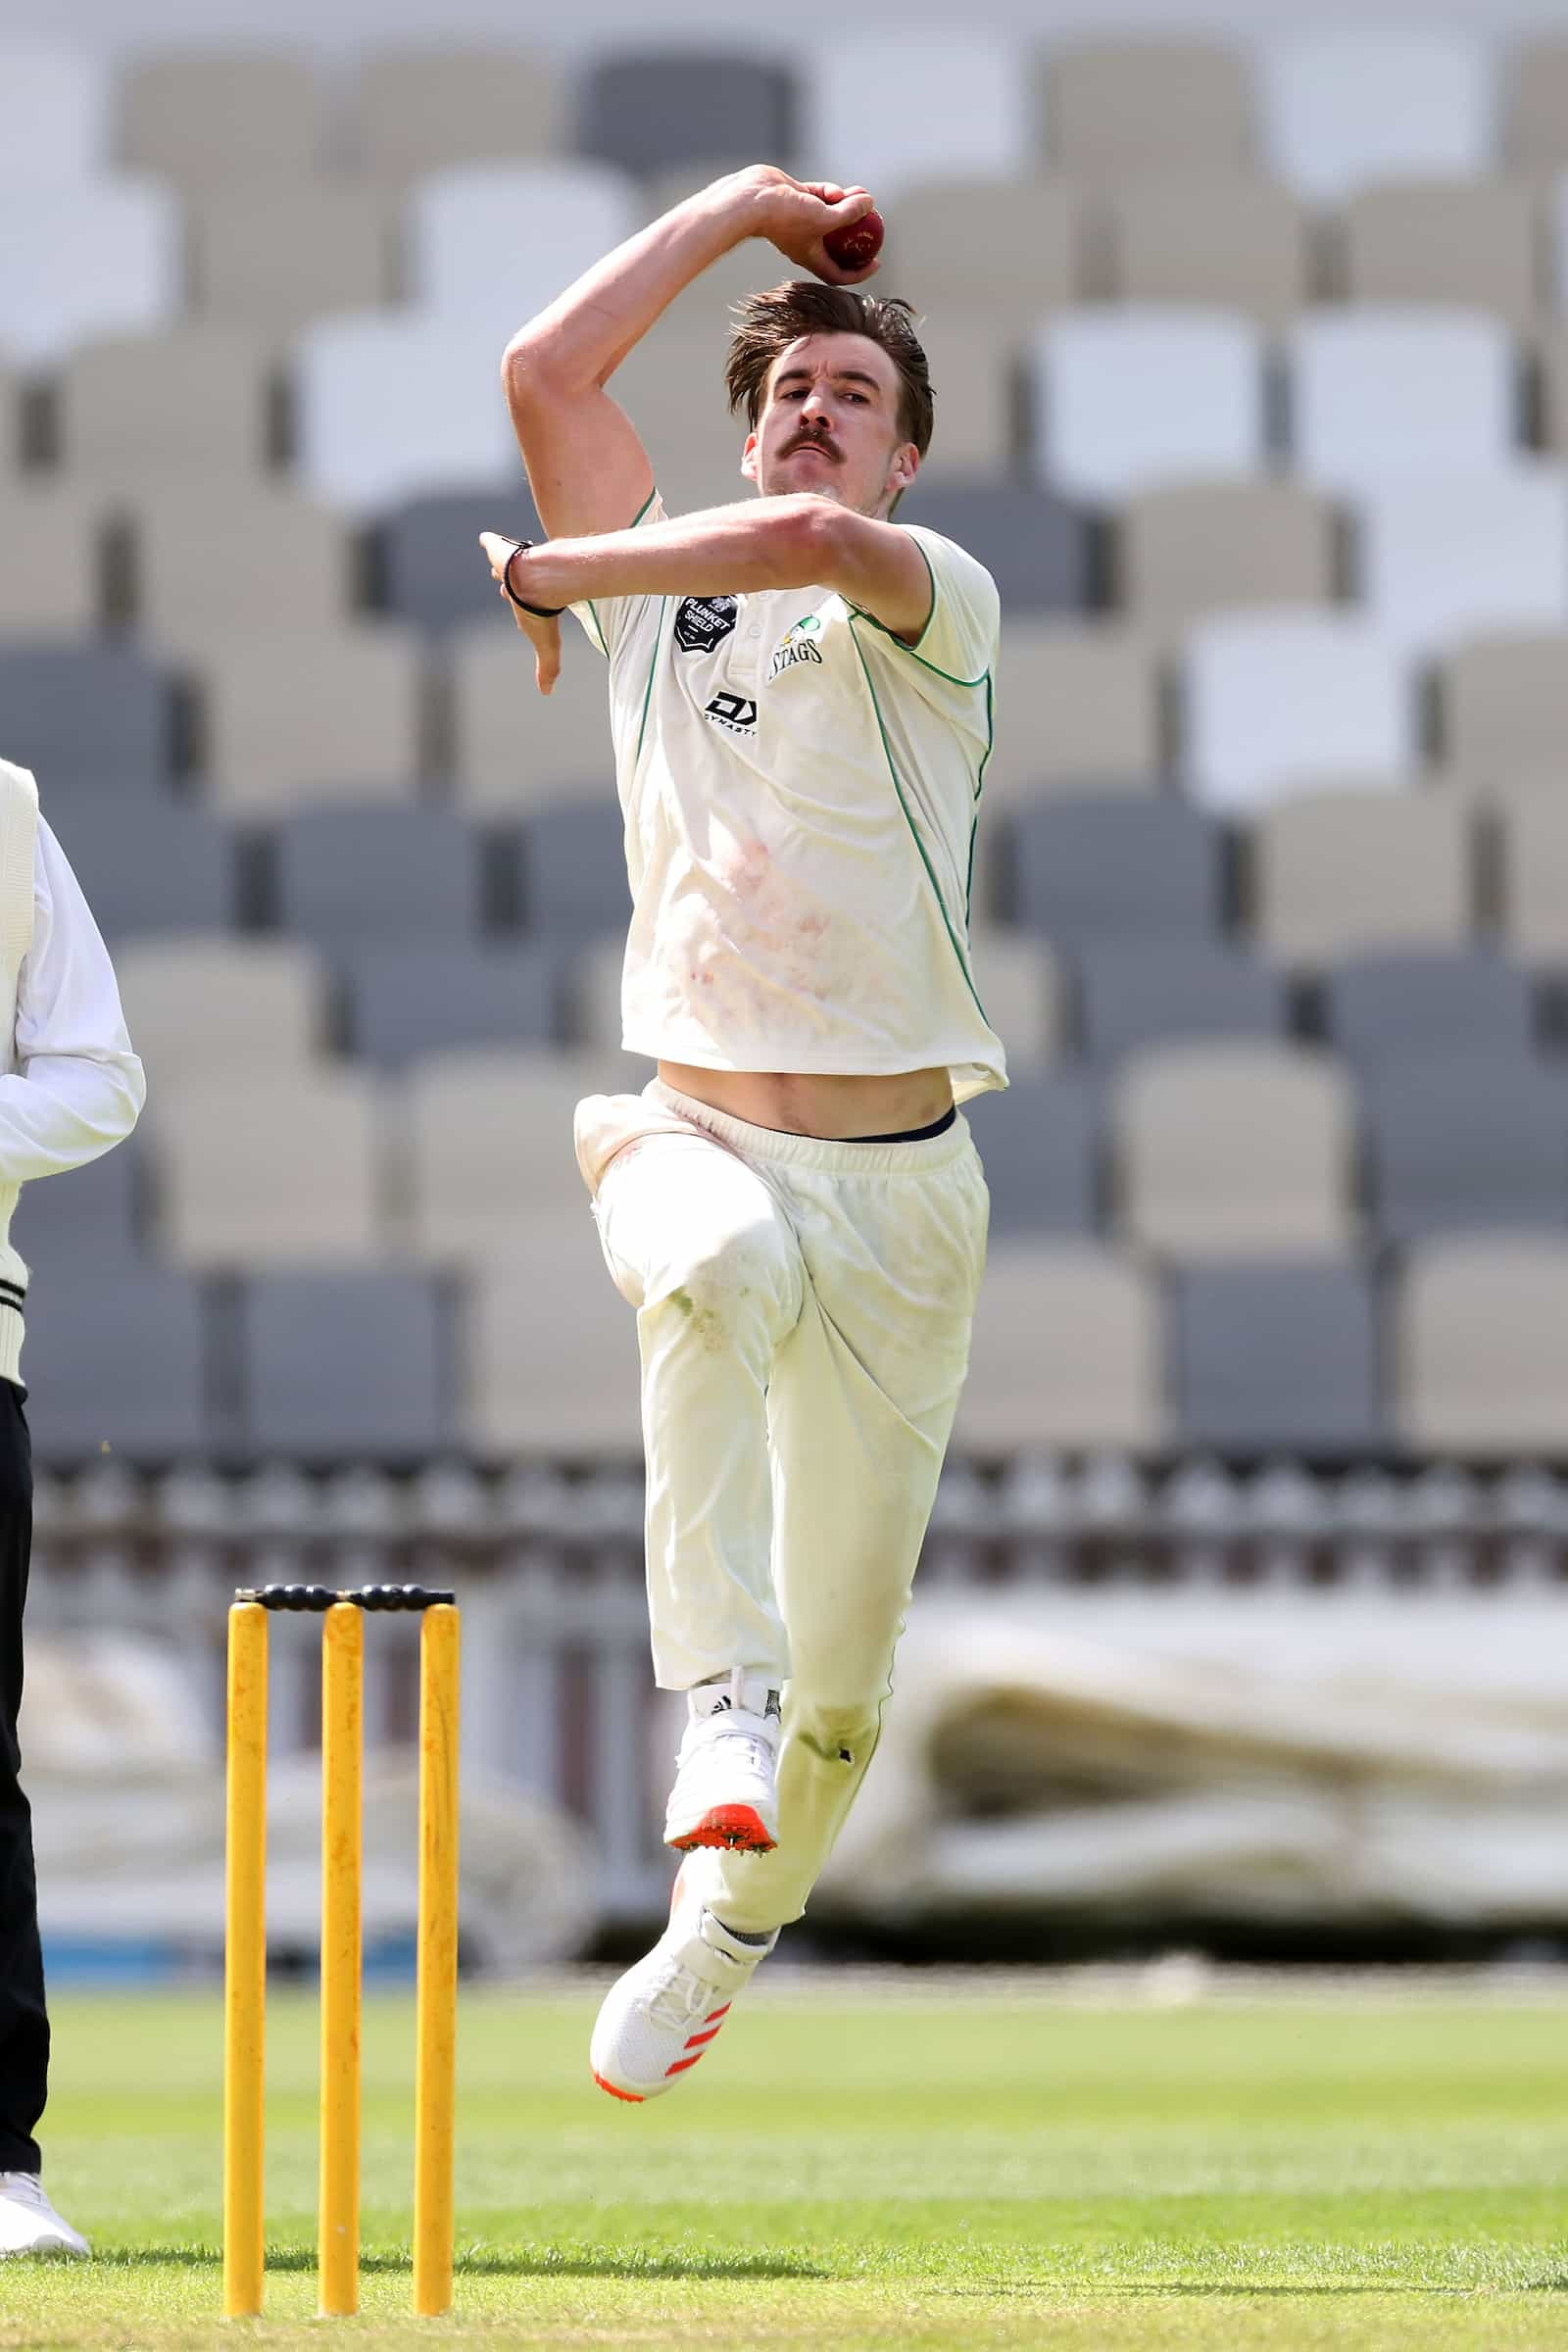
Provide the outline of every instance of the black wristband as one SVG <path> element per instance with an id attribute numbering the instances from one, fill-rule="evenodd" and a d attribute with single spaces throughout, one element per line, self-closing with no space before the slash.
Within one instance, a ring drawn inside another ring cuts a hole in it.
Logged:
<path id="1" fill-rule="evenodd" d="M 534 543 L 523 539 L 514 547 L 504 565 L 502 583 L 506 594 L 515 608 L 536 617 L 558 617 L 566 608 L 543 608 L 528 603 L 516 595 L 511 581 L 511 568 L 516 555 L 528 551 Z"/>

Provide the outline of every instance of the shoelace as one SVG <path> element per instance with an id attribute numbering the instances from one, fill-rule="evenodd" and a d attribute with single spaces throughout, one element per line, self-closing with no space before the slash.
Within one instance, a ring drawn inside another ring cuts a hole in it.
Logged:
<path id="1" fill-rule="evenodd" d="M 0 2192 L 20 2202 L 29 2204 L 40 2210 L 48 2209 L 48 2201 L 38 2176 L 17 2172 L 13 2173 L 0 2173 Z"/>
<path id="2" fill-rule="evenodd" d="M 672 1963 L 662 1976 L 648 2003 L 648 2013 L 652 2022 L 677 2032 L 682 2031 L 722 1997 L 721 1989 L 678 1963 Z"/>
<path id="3" fill-rule="evenodd" d="M 764 1778 L 770 1775 L 774 1767 L 774 1753 L 769 1743 L 759 1736 L 736 1729 L 719 1733 L 710 1744 L 715 1748 L 721 1743 L 734 1743 L 745 1747 L 746 1763 L 753 1772 Z"/>

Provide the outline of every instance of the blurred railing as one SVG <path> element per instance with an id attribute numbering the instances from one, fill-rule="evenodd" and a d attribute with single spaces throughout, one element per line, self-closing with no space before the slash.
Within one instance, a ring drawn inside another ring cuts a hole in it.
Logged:
<path id="1" fill-rule="evenodd" d="M 280 1464 L 230 1477 L 193 1468 L 150 1476 L 108 1462 L 37 1482 L 30 1621 L 40 1632 L 106 1629 L 139 1634 L 173 1651 L 202 1700 L 220 1755 L 225 1611 L 234 1587 L 272 1581 L 453 1583 L 464 1606 L 464 1752 L 468 1761 L 557 1801 L 591 1828 L 601 1856 L 606 1912 L 636 1916 L 656 1905 L 668 1874 L 658 1834 L 679 1705 L 652 1688 L 642 1583 L 641 1476 L 626 1469 L 578 1474 L 540 1465 L 492 1474 L 446 1463 L 405 1478 L 368 1469 L 310 1476 Z M 1283 1463 L 1242 1477 L 1200 1461 L 1152 1475 L 1119 1458 L 1075 1465 L 1024 1460 L 995 1471 L 955 1462 L 944 1478 L 921 1567 L 922 1587 L 1168 1588 L 1319 1588 L 1334 1592 L 1488 1587 L 1502 1600 L 1568 1584 L 1568 1478 L 1526 1466 L 1478 1477 L 1450 1466 L 1324 1476 Z M 274 1622 L 271 1704 L 274 1753 L 311 1748 L 318 1738 L 317 1626 L 287 1617 Z M 377 1622 L 367 1658 L 367 1737 L 372 1741 L 412 1738 L 416 1714 L 417 1625 L 392 1616 Z"/>

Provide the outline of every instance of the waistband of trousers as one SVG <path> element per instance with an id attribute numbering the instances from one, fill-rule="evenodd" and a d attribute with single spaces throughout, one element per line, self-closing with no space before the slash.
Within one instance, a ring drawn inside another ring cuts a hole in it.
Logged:
<path id="1" fill-rule="evenodd" d="M 834 1174 L 927 1174 L 954 1164 L 972 1151 L 971 1132 L 961 1110 L 944 1134 L 925 1140 L 879 1144 L 817 1138 L 774 1130 L 747 1122 L 677 1092 L 656 1076 L 644 1089 L 645 1097 L 708 1132 L 745 1158 Z"/>

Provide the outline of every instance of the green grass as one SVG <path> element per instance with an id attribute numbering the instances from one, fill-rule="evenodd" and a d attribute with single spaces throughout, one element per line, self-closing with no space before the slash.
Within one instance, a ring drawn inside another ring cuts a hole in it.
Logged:
<path id="1" fill-rule="evenodd" d="M 408 2319 L 412 2015 L 401 1997 L 369 2004 L 365 2048 L 365 2317 L 341 2332 L 378 2344 L 714 2346 L 1164 2348 L 1568 2348 L 1568 2045 L 1563 2009 L 1552 2004 L 1216 2001 L 1180 2009 L 1076 2006 L 1020 1992 L 893 1995 L 828 1979 L 759 1989 L 699 2073 L 665 2102 L 632 2109 L 594 2092 L 584 2067 L 596 1987 L 529 1996 L 475 1993 L 463 2003 L 457 2311 L 446 2323 Z M 315 2004 L 275 1995 L 271 2008 L 269 2316 L 263 2323 L 219 2324 L 219 2016 L 218 2001 L 203 1992 L 178 1999 L 59 1999 L 47 2178 L 59 2203 L 97 2242 L 91 2269 L 11 2265 L 0 2276 L 0 2346 L 320 2345 L 314 2313 Z"/>

